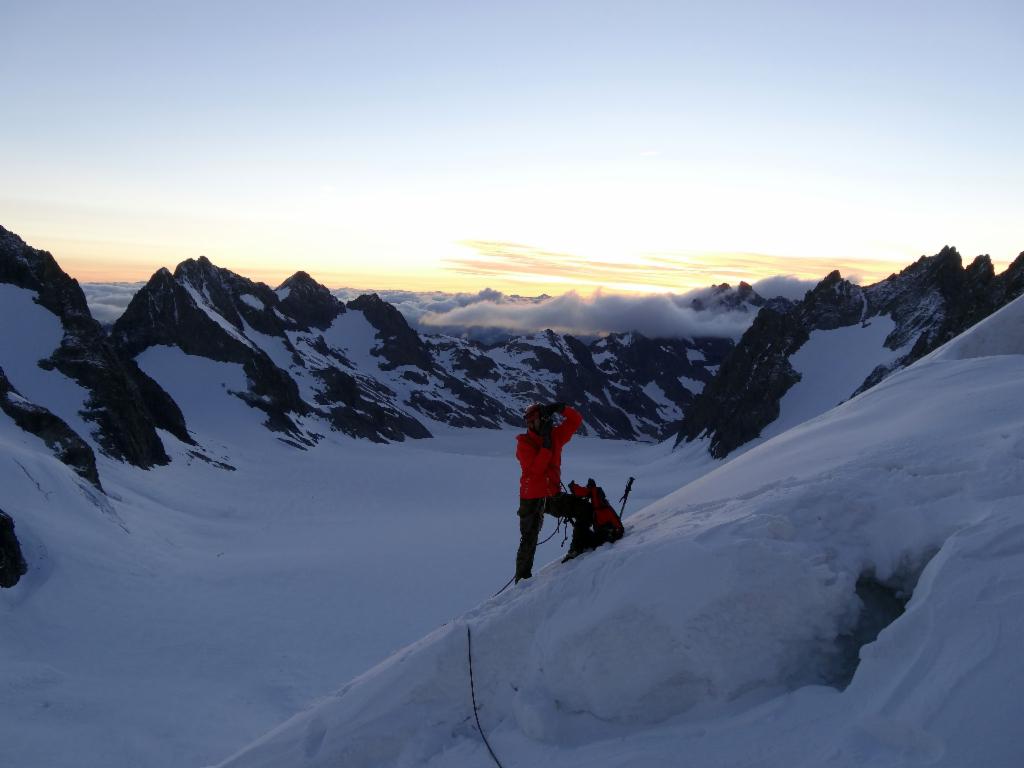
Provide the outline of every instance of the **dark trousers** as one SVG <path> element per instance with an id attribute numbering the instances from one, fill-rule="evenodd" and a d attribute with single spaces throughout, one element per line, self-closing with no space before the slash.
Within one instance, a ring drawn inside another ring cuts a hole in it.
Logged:
<path id="1" fill-rule="evenodd" d="M 591 506 L 587 501 L 569 494 L 559 494 L 551 497 L 532 499 L 520 499 L 519 513 L 521 537 L 516 560 L 516 579 L 527 578 L 532 575 L 532 568 L 539 537 L 543 524 L 545 514 L 571 521 L 573 525 L 573 533 L 570 549 L 581 550 L 593 545 L 593 512 Z"/>

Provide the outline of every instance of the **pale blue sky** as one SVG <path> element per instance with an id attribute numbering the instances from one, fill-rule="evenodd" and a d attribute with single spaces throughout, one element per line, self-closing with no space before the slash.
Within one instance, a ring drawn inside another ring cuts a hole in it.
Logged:
<path id="1" fill-rule="evenodd" d="M 1024 148 L 1024 2 L 515 2 L 0 2 L 0 104 L 0 223 L 53 253 L 82 277 L 136 277 L 200 253 L 248 274 L 286 274 L 303 267 L 329 283 L 468 287 L 473 277 L 450 269 L 475 252 L 464 241 L 508 241 L 530 249 L 626 263 L 672 253 L 695 270 L 698 285 L 713 280 L 726 252 L 833 259 L 839 266 L 860 258 L 902 263 L 951 242 L 969 257 L 984 251 L 1003 263 L 1024 249 Z M 542 257 L 531 266 L 496 264 L 494 276 L 545 270 Z M 800 271 L 766 258 L 767 271 Z"/>

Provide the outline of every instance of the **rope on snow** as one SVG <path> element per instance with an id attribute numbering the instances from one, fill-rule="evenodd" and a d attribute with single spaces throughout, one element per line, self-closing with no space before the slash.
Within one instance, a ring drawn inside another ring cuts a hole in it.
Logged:
<path id="1" fill-rule="evenodd" d="M 481 726 L 478 711 L 475 694 L 475 688 L 473 671 L 472 652 L 472 643 L 470 626 L 467 622 L 467 639 L 468 659 L 470 678 L 471 695 L 473 707 L 477 728 L 487 749 L 498 768 L 504 768 L 495 754 Z"/>

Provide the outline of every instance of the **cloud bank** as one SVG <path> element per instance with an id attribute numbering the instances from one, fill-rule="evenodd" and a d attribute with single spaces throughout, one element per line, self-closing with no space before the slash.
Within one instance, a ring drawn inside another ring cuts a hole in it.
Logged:
<path id="1" fill-rule="evenodd" d="M 428 311 L 419 316 L 418 322 L 423 328 L 465 333 L 472 337 L 484 336 L 486 330 L 516 334 L 531 333 L 546 329 L 584 336 L 593 336 L 610 333 L 636 331 L 650 337 L 720 337 L 738 339 L 753 320 L 758 308 L 746 305 L 731 309 L 711 303 L 708 309 L 698 311 L 690 305 L 695 298 L 708 299 L 713 289 L 704 289 L 685 294 L 621 295 L 598 292 L 587 298 L 573 291 L 558 296 L 529 301 L 509 300 L 502 295 L 485 298 L 441 311 Z"/>
<path id="2" fill-rule="evenodd" d="M 798 278 L 794 276 L 775 276 L 756 281 L 752 286 L 758 294 L 767 299 L 778 297 L 794 301 L 799 301 L 803 299 L 806 292 L 812 289 L 819 283 L 820 279 L 810 280 Z"/>
<path id="3" fill-rule="evenodd" d="M 89 309 L 95 319 L 105 325 L 111 324 L 117 320 L 125 310 L 133 297 L 146 283 L 138 282 L 128 283 L 118 282 L 116 283 L 81 283 Z"/>
<path id="4" fill-rule="evenodd" d="M 738 339 L 754 319 L 758 308 L 747 305 L 730 306 L 720 300 L 723 295 L 736 295 L 732 291 L 722 294 L 720 288 L 709 287 L 680 294 L 620 295 L 597 290 L 592 296 L 584 296 L 574 291 L 555 296 L 525 297 L 507 294 L 488 288 L 475 293 L 420 292 L 399 290 L 376 290 L 382 299 L 394 305 L 414 328 L 422 332 L 461 335 L 487 342 L 499 340 L 507 336 L 533 333 L 548 329 L 583 336 L 595 336 L 609 333 L 636 331 L 650 337 L 717 337 Z M 145 283 L 83 283 L 82 287 L 93 316 L 102 324 L 112 324 L 124 311 L 133 296 Z M 757 282 L 753 287 L 764 298 L 782 297 L 799 301 L 817 282 L 789 276 L 777 276 Z M 342 302 L 348 301 L 370 291 L 354 288 L 341 288 L 331 291 Z M 695 299 L 700 299 L 706 308 L 696 311 L 691 305 Z"/>

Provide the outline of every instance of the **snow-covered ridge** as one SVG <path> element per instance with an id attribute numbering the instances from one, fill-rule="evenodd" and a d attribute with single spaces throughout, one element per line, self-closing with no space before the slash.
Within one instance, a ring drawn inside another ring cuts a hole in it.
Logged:
<path id="1" fill-rule="evenodd" d="M 588 432 L 611 438 L 658 440 L 667 436 L 709 374 L 708 367 L 727 353 L 732 343 L 721 339 L 649 339 L 634 333 L 587 342 L 550 331 L 515 338 L 491 347 L 466 339 L 440 335 L 420 335 L 392 305 L 375 295 L 363 295 L 343 305 L 305 272 L 296 273 L 275 291 L 201 259 L 184 261 L 173 272 L 161 269 L 133 299 L 111 333 L 127 358 L 155 345 L 177 346 L 185 353 L 244 365 L 249 385 L 235 394 L 265 413 L 265 424 L 293 446 L 308 446 L 333 429 L 375 441 L 428 437 L 446 428 L 518 426 L 521 412 L 531 401 L 573 401 L 583 409 Z M 600 366 L 593 361 L 592 349 L 599 352 Z M 163 376 L 173 376 L 173 369 L 162 368 Z"/>
<path id="2" fill-rule="evenodd" d="M 924 359 L 934 361 L 964 359 L 1004 355 L 1024 355 L 1024 303 L 1017 299 L 980 322 L 972 332 L 961 335 L 930 354 Z"/>
<path id="3" fill-rule="evenodd" d="M 628 519 L 626 539 L 564 565 L 555 565 L 457 619 L 363 675 L 224 764 L 233 768 L 321 766 L 472 766 L 489 760 L 474 723 L 467 667 L 467 628 L 471 628 L 476 701 L 491 745 L 507 764 L 558 766 L 673 765 L 681 754 L 693 766 L 1013 765 L 1024 749 L 1019 724 L 1024 708 L 1016 689 L 1024 668 L 1019 649 L 1024 641 L 1024 527 L 1019 520 L 1019 500 L 1024 494 L 1024 412 L 1018 407 L 1024 376 L 1020 337 L 1021 300 L 945 348 L 854 399 L 743 454 Z M 905 613 L 860 651 L 860 662 L 843 650 L 869 616 L 856 588 L 861 581 L 913 594 Z M 995 340 L 1010 328 L 1018 341 Z"/>
<path id="4" fill-rule="evenodd" d="M 1024 253 L 1001 274 L 995 275 L 990 258 L 981 255 L 965 268 L 957 250 L 948 246 L 932 257 L 923 257 L 894 276 L 863 288 L 843 279 L 837 270 L 831 273 L 797 303 L 787 308 L 769 307 L 762 311 L 707 386 L 698 394 L 678 434 L 677 442 L 708 437 L 712 455 L 720 459 L 753 440 L 776 434 L 802 420 L 825 408 L 811 408 L 805 392 L 831 391 L 829 406 L 868 388 L 931 351 L 1024 293 Z M 826 356 L 806 353 L 804 345 L 823 334 L 830 336 Z M 878 321 L 889 323 L 887 333 L 877 337 Z M 807 365 L 813 358 L 832 358 L 823 366 Z M 841 367 L 843 391 L 835 390 Z"/>

